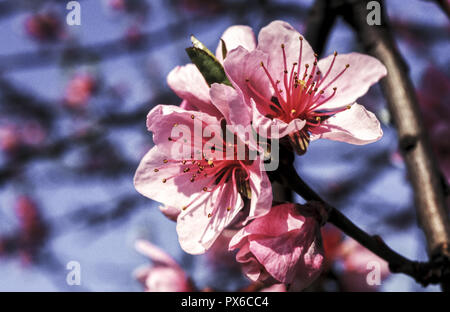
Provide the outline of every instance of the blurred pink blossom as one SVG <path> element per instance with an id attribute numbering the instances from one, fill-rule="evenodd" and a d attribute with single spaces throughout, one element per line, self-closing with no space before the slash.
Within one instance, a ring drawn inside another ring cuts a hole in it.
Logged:
<path id="1" fill-rule="evenodd" d="M 55 41 L 61 39 L 64 35 L 64 31 L 60 16 L 53 12 L 42 12 L 29 16 L 25 19 L 24 26 L 26 34 L 32 38 L 38 41 L 45 42 Z"/>
<path id="2" fill-rule="evenodd" d="M 64 104 L 68 107 L 72 109 L 84 109 L 94 92 L 97 85 L 97 80 L 91 73 L 82 73 L 78 73 L 73 76 L 68 83 L 66 87 L 64 98 Z"/>
<path id="3" fill-rule="evenodd" d="M 135 270 L 134 274 L 136 278 L 144 287 L 145 291 L 152 292 L 186 292 L 195 291 L 194 287 L 184 271 L 171 257 L 162 250 L 149 242 L 144 240 L 139 240 L 134 244 L 137 251 L 146 256 L 153 262 L 153 266 L 147 266 L 141 267 Z"/>
<path id="4" fill-rule="evenodd" d="M 352 239 L 347 239 L 341 244 L 338 256 L 343 263 L 344 269 L 340 279 L 345 291 L 376 291 L 379 285 L 375 284 L 370 285 L 369 274 L 379 274 L 379 276 L 375 276 L 375 281 L 378 279 L 380 283 L 389 276 L 390 272 L 387 262 L 376 255 L 354 240 Z"/>

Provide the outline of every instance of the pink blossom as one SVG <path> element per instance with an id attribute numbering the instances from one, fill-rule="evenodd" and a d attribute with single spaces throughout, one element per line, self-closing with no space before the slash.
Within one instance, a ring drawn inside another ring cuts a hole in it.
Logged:
<path id="1" fill-rule="evenodd" d="M 97 82 L 95 78 L 91 74 L 87 73 L 76 73 L 72 78 L 67 85 L 64 97 L 64 102 L 69 108 L 76 109 L 84 108 L 87 103 L 90 99 L 94 93 Z"/>
<path id="2" fill-rule="evenodd" d="M 1 125 L 0 128 L 0 149 L 6 152 L 11 152 L 15 150 L 20 144 L 20 135 L 18 130 L 16 126 L 10 125 Z"/>
<path id="3" fill-rule="evenodd" d="M 369 112 L 355 101 L 367 92 L 370 86 L 387 74 L 386 68 L 376 59 L 368 55 L 353 53 L 339 55 L 335 53 L 319 61 L 306 40 L 286 22 L 275 21 L 260 30 L 257 46 L 254 50 L 241 46 L 229 52 L 224 62 L 225 71 L 233 85 L 242 95 L 252 115 L 253 125 L 265 128 L 275 125 L 280 129 L 279 137 L 287 136 L 298 154 L 304 153 L 310 141 L 323 138 L 355 144 L 367 144 L 381 139 L 382 133 L 379 122 L 373 113 Z M 249 32 L 246 37 L 252 37 Z"/>
<path id="4" fill-rule="evenodd" d="M 179 214 L 177 218 L 177 230 L 182 248 L 189 253 L 197 254 L 205 252 L 225 228 L 238 216 L 245 206 L 248 214 L 243 218 L 249 220 L 265 213 L 270 209 L 272 198 L 271 187 L 266 173 L 260 170 L 261 159 L 257 158 L 253 161 L 217 160 L 202 158 L 193 160 L 191 155 L 169 157 L 174 144 L 178 144 L 171 136 L 172 129 L 179 125 L 193 130 L 195 120 L 201 121 L 202 129 L 210 126 L 221 129 L 224 123 L 228 125 L 247 125 L 250 121 L 248 113 L 238 93 L 232 88 L 224 85 L 214 84 L 210 88 L 195 65 L 189 64 L 174 68 L 167 77 L 168 84 L 183 101 L 181 107 L 159 105 L 150 112 L 147 118 L 148 129 L 154 133 L 153 141 L 157 144 L 142 160 L 135 177 L 135 186 L 140 193 L 165 205 L 163 209 L 173 218 L 177 213 L 172 209 L 177 208 Z M 228 49 L 233 49 L 239 45 L 254 49 L 255 45 L 254 35 L 248 36 L 250 28 L 246 26 L 234 26 L 225 31 L 222 38 L 226 43 Z M 223 58 L 221 44 L 217 48 L 217 56 L 220 62 Z M 193 139 L 191 148 L 197 148 Z"/>
<path id="5" fill-rule="evenodd" d="M 347 239 L 341 244 L 339 252 L 339 258 L 343 261 L 344 269 L 341 278 L 341 282 L 346 291 L 376 291 L 379 285 L 374 284 L 374 285 L 369 284 L 368 279 L 368 275 L 372 270 L 374 275 L 379 273 L 379 280 L 380 282 L 388 277 L 390 273 L 387 262 L 376 255 L 354 240 L 352 239 Z"/>
<path id="6" fill-rule="evenodd" d="M 141 267 L 135 270 L 134 274 L 136 278 L 144 287 L 147 292 L 186 292 L 195 291 L 194 287 L 184 271 L 171 257 L 162 250 L 145 240 L 138 240 L 135 245 L 135 247 L 139 252 L 148 257 L 153 262 L 153 266 L 149 266 Z"/>
<path id="7" fill-rule="evenodd" d="M 64 33 L 61 21 L 59 16 L 52 12 L 43 12 L 29 16 L 25 19 L 24 26 L 26 33 L 33 39 L 43 42 L 55 41 L 63 37 Z"/>
<path id="8" fill-rule="evenodd" d="M 212 102 L 219 112 L 224 112 L 220 119 L 202 112 L 185 110 L 179 107 L 166 105 L 159 105 L 150 112 L 147 119 L 148 129 L 153 132 L 153 140 L 156 145 L 145 155 L 138 168 L 135 177 L 135 187 L 143 195 L 171 207 L 176 207 L 180 212 L 177 218 L 177 231 L 181 247 L 188 253 L 197 254 L 204 253 L 213 243 L 220 234 L 236 217 L 243 210 L 244 206 L 248 208 L 247 220 L 263 215 L 270 209 L 272 198 L 271 186 L 266 173 L 261 171 L 261 160 L 258 156 L 255 160 L 243 160 L 220 158 L 208 158 L 202 153 L 194 153 L 202 147 L 197 146 L 195 138 L 189 143 L 184 143 L 178 138 L 172 138 L 172 129 L 178 127 L 186 127 L 190 129 L 190 133 L 194 133 L 194 123 L 198 121 L 202 128 L 212 127 L 221 133 L 222 122 L 230 119 L 228 102 L 224 102 L 223 93 L 227 94 L 226 100 L 231 102 L 237 99 L 237 95 L 232 95 L 233 89 L 227 86 L 214 84 L 211 89 Z M 189 146 L 189 154 L 181 154 L 173 155 L 172 151 L 178 142 Z M 226 148 L 226 142 L 221 138 L 223 146 L 217 146 L 217 153 L 223 155 Z M 208 138 L 201 137 L 201 146 L 207 146 Z M 236 105 L 236 110 L 243 106 Z M 220 92 L 221 88 L 227 91 Z"/>
<path id="9" fill-rule="evenodd" d="M 236 260 L 242 263 L 245 274 L 252 280 L 270 282 L 276 281 L 287 284 L 296 283 L 296 289 L 306 288 L 321 272 L 323 260 L 319 225 L 314 218 L 302 216 L 299 211 L 300 205 L 290 204 L 283 204 L 273 207 L 268 214 L 254 220 L 235 235 L 230 243 L 229 250 L 240 249 L 236 256 Z"/>

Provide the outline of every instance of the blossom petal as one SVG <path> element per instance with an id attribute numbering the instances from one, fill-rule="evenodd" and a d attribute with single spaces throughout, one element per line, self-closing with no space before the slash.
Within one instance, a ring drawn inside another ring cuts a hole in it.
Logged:
<path id="1" fill-rule="evenodd" d="M 191 197 L 201 192 L 203 187 L 210 183 L 213 177 L 199 180 L 193 183 L 189 180 L 191 176 L 187 174 L 183 174 L 182 166 L 177 165 L 173 166 L 169 165 L 163 162 L 167 159 L 165 154 L 160 152 L 159 147 L 153 147 L 143 158 L 136 172 L 134 179 L 134 184 L 137 191 L 143 195 L 149 198 L 167 205 L 180 209 L 189 202 Z M 175 176 L 177 178 L 168 178 Z"/>
<path id="2" fill-rule="evenodd" d="M 230 223 L 243 207 L 243 201 L 236 188 L 232 183 L 226 183 L 211 192 L 205 192 L 189 205 L 189 207 L 179 215 L 177 222 L 177 231 L 180 244 L 185 251 L 191 254 L 201 254 L 211 247 L 214 242 L 223 230 Z"/>
<path id="3" fill-rule="evenodd" d="M 170 266 L 178 268 L 178 265 L 174 259 L 161 249 L 156 246 L 145 240 L 140 239 L 135 242 L 135 249 L 142 254 L 148 257 L 157 265 Z"/>
<path id="4" fill-rule="evenodd" d="M 255 36 L 251 27 L 243 25 L 235 25 L 226 29 L 221 38 L 225 43 L 228 53 L 239 46 L 241 46 L 248 51 L 254 50 L 256 46 L 256 41 Z M 219 61 L 223 63 L 222 46 L 222 41 L 220 41 L 216 50 L 216 56 Z"/>
<path id="5" fill-rule="evenodd" d="M 181 98 L 188 101 L 190 105 L 196 108 L 195 110 L 201 111 L 212 116 L 218 116 L 220 115 L 216 108 L 210 103 L 209 88 L 204 78 L 198 69 L 194 64 L 186 64 L 188 65 L 175 67 L 169 74 L 167 78 L 167 82 L 174 92 Z"/>
<path id="6" fill-rule="evenodd" d="M 290 24 L 282 21 L 274 21 L 262 28 L 258 36 L 258 44 L 257 49 L 263 51 L 269 55 L 269 62 L 267 65 L 269 73 L 272 75 L 274 81 L 277 80 L 283 81 L 284 70 L 285 70 L 282 50 L 281 45 L 283 44 L 285 48 L 287 68 L 289 72 L 294 62 L 299 62 L 300 44 L 300 33 L 295 30 Z M 303 37 L 302 44 L 301 64 L 299 64 L 303 72 L 304 65 L 308 63 L 311 67 L 315 59 L 313 50 L 307 41 Z"/>
<path id="7" fill-rule="evenodd" d="M 330 90 L 335 87 L 337 88 L 336 94 L 324 104 L 319 107 L 322 109 L 330 109 L 342 107 L 355 102 L 360 97 L 366 93 L 370 87 L 387 74 L 387 69 L 379 60 L 371 56 L 354 52 L 347 54 L 341 54 L 337 55 L 334 63 L 329 73 L 327 73 L 335 55 L 331 55 L 323 59 L 319 60 L 318 65 L 324 76 L 326 75 L 325 80 L 320 83 L 319 89 L 326 88 L 327 93 L 330 93 Z M 346 71 L 334 81 L 333 80 L 344 70 Z M 346 69 L 346 64 L 351 65 Z"/>
<path id="8" fill-rule="evenodd" d="M 200 126 L 199 130 L 203 130 L 204 125 L 221 127 L 217 118 L 202 112 L 185 110 L 177 106 L 167 105 L 158 105 L 151 110 L 147 117 L 147 127 L 149 131 L 153 132 L 153 140 L 160 150 L 165 153 L 167 157 L 178 160 L 190 158 L 192 153 L 202 149 L 201 142 L 198 137 L 194 137 L 195 133 L 195 125 L 197 121 Z M 188 140 L 186 144 L 180 141 L 185 139 Z M 197 135 L 202 138 L 202 132 Z"/>
<path id="9" fill-rule="evenodd" d="M 229 86 L 215 83 L 211 87 L 210 94 L 212 103 L 216 106 L 218 110 L 222 113 L 226 120 L 228 125 L 242 125 L 246 126 L 250 124 L 250 115 L 249 108 L 243 103 L 242 98 L 237 91 L 233 88 Z"/>
<path id="10" fill-rule="evenodd" d="M 250 209 L 247 221 L 251 219 L 257 218 L 269 213 L 272 205 L 272 188 L 268 177 L 265 171 L 261 170 L 262 160 L 258 158 L 253 162 L 252 166 L 248 167 L 248 170 L 251 192 Z"/>
<path id="11" fill-rule="evenodd" d="M 224 68 L 228 77 L 235 88 L 240 91 L 245 100 L 248 105 L 251 97 L 263 97 L 266 99 L 270 99 L 273 91 L 269 81 L 264 71 L 261 66 L 261 62 L 267 63 L 268 55 L 260 50 L 254 50 L 249 52 L 242 47 L 239 47 L 229 52 L 224 64 Z M 257 93 L 255 93 L 249 86 L 250 84 Z"/>
<path id="12" fill-rule="evenodd" d="M 347 110 L 338 113 L 324 121 L 320 126 L 314 127 L 311 130 L 311 140 L 315 140 L 321 138 L 344 142 L 358 145 L 362 145 L 374 142 L 380 139 L 383 134 L 380 123 L 376 117 L 372 112 L 368 111 L 361 105 L 355 103 Z"/>

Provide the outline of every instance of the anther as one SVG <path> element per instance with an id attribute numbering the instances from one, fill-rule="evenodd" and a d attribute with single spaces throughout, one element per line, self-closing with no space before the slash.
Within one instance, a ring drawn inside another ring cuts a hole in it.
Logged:
<path id="1" fill-rule="evenodd" d="M 203 187 L 203 191 L 207 192 L 206 191 L 208 190 L 207 187 Z"/>
<path id="2" fill-rule="evenodd" d="M 169 160 L 165 159 L 164 158 L 163 163 L 168 163 L 168 161 Z"/>
<path id="3" fill-rule="evenodd" d="M 350 66 L 350 64 L 346 64 L 346 66 L 344 67 L 349 68 Z"/>
<path id="4" fill-rule="evenodd" d="M 166 183 L 167 179 L 165 178 L 161 180 L 163 181 L 161 182 Z"/>
<path id="5" fill-rule="evenodd" d="M 193 115 L 191 115 L 191 119 L 194 119 L 196 117 Z"/>

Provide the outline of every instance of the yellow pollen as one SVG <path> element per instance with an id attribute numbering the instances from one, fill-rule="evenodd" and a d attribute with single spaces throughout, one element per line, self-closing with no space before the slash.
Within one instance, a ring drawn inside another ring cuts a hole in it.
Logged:
<path id="1" fill-rule="evenodd" d="M 316 116 L 316 121 L 320 121 L 321 120 L 320 116 Z"/>
<path id="2" fill-rule="evenodd" d="M 208 161 L 208 165 L 212 165 L 213 164 L 213 160 L 211 159 L 209 160 Z"/>
<path id="3" fill-rule="evenodd" d="M 295 108 L 294 110 L 293 108 L 291 111 L 291 114 L 295 114 L 296 112 Z"/>
<path id="4" fill-rule="evenodd" d="M 346 108 L 349 109 L 351 108 L 351 105 L 347 105 Z"/>
<path id="5" fill-rule="evenodd" d="M 183 165 L 187 163 L 186 162 L 188 161 L 184 160 L 182 162 Z"/>
<path id="6" fill-rule="evenodd" d="M 304 80 L 300 80 L 299 83 L 300 85 L 304 87 L 306 83 Z"/>
<path id="7" fill-rule="evenodd" d="M 229 211 L 231 210 L 231 207 L 228 207 L 226 208 L 228 212 Z"/>
<path id="8" fill-rule="evenodd" d="M 178 125 L 178 123 L 176 123 L 172 126 L 175 127 L 179 126 Z"/>

